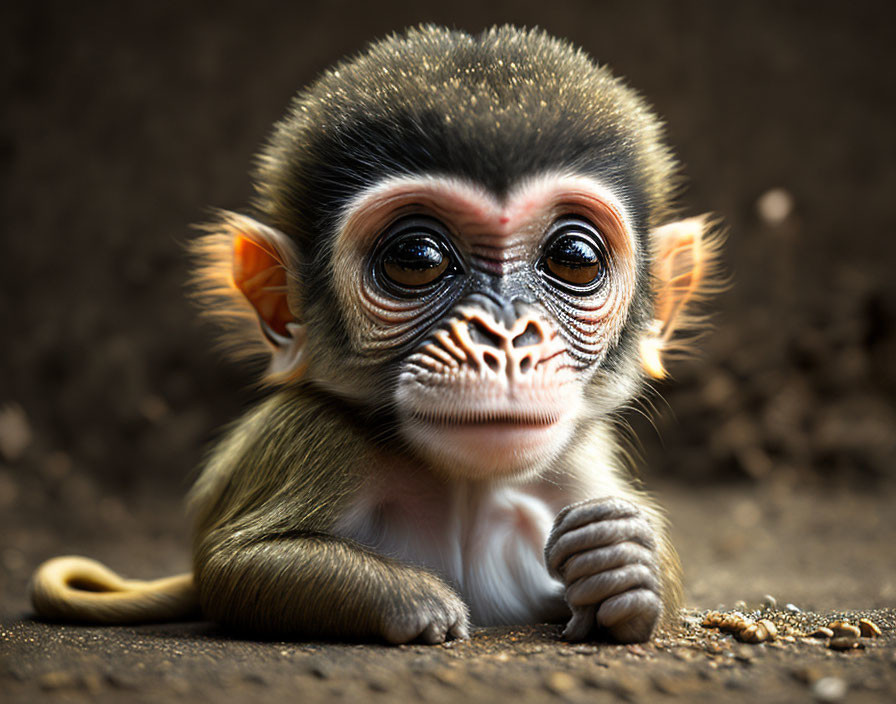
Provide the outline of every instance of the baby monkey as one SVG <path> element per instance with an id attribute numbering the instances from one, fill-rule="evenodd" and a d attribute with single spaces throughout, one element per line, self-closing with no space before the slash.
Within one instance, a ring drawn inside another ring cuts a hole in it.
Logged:
<path id="1" fill-rule="evenodd" d="M 46 618 L 113 623 L 175 619 L 199 614 L 245 632 L 283 637 L 437 642 L 467 636 L 470 625 L 564 622 L 566 639 L 648 640 L 663 617 L 674 615 L 680 598 L 679 567 L 658 508 L 629 479 L 614 429 L 614 414 L 637 396 L 646 376 L 663 376 L 662 358 L 697 319 L 691 305 L 711 288 L 718 241 L 702 218 L 673 220 L 678 171 L 658 119 L 635 92 L 579 50 L 538 30 L 501 27 L 477 35 L 426 26 L 384 39 L 327 72 L 296 98 L 260 155 L 252 216 L 225 212 L 196 241 L 198 289 L 208 312 L 224 323 L 237 355 L 268 354 L 267 381 L 277 390 L 236 424 L 211 453 L 189 499 L 195 521 L 193 573 L 154 582 L 127 581 L 85 558 L 59 558 L 43 565 L 33 578 L 33 607 Z"/>

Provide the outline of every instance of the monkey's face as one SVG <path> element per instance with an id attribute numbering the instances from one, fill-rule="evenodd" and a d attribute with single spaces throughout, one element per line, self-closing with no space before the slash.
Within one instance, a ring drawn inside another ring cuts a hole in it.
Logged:
<path id="1" fill-rule="evenodd" d="M 627 319 L 637 280 L 638 246 L 621 203 L 600 183 L 587 177 L 547 174 L 522 181 L 501 198 L 467 181 L 444 177 L 397 177 L 361 193 L 347 208 L 332 254 L 335 283 L 353 350 L 360 360 L 388 359 L 396 382 L 391 389 L 401 436 L 438 468 L 455 476 L 485 479 L 538 471 L 562 451 L 583 412 L 585 391 L 609 349 L 617 343 Z"/>
<path id="2" fill-rule="evenodd" d="M 546 467 L 586 419 L 615 411 L 637 392 L 642 366 L 652 376 L 663 376 L 662 355 L 678 346 L 672 336 L 699 320 L 688 313 L 688 304 L 710 290 L 718 239 L 708 236 L 703 218 L 671 222 L 677 164 L 663 141 L 661 124 L 638 95 L 576 48 L 536 31 L 497 28 L 476 36 L 426 26 L 389 38 L 329 72 L 297 97 L 258 161 L 256 205 L 264 222 L 227 212 L 195 246 L 202 259 L 195 279 L 212 315 L 222 320 L 237 353 L 270 353 L 267 381 L 290 384 L 301 378 L 355 402 L 368 414 L 383 414 L 420 456 L 453 476 L 488 478 L 523 474 Z"/>

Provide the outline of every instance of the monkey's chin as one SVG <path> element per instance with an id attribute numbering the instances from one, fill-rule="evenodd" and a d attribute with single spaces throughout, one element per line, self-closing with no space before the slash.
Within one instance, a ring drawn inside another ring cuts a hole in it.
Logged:
<path id="1" fill-rule="evenodd" d="M 475 422 L 457 422 L 450 419 L 434 420 L 412 417 L 403 424 L 403 433 L 412 446 L 441 474 L 456 478 L 472 480 L 525 479 L 538 474 L 556 458 L 570 439 L 574 424 L 561 417 L 529 421 L 525 419 L 500 419 Z"/>

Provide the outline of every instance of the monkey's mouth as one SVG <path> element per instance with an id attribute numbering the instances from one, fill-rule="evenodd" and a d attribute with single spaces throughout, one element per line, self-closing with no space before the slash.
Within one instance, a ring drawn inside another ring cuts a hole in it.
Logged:
<path id="1" fill-rule="evenodd" d="M 412 417 L 414 421 L 432 426 L 441 427 L 447 429 L 500 428 L 513 429 L 542 429 L 554 426 L 560 419 L 560 412 L 549 412 L 533 414 L 475 409 L 449 413 L 433 412 L 429 413 L 415 412 Z"/>
<path id="2" fill-rule="evenodd" d="M 556 407 L 531 411 L 526 408 L 450 408 L 409 412 L 404 428 L 405 436 L 440 468 L 451 475 L 472 478 L 482 478 L 517 475 L 543 467 L 566 444 L 572 425 L 568 420 L 568 410 Z"/>

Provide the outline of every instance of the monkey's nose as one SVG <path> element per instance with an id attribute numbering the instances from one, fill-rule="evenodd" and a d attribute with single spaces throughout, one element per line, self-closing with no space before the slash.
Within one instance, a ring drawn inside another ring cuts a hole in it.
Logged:
<path id="1" fill-rule="evenodd" d="M 478 368 L 480 374 L 511 379 L 523 376 L 534 370 L 538 363 L 548 352 L 546 343 L 550 337 L 545 323 L 536 315 L 530 313 L 519 316 L 508 326 L 496 320 L 489 312 L 476 309 L 461 310 L 461 317 L 453 322 L 454 338 L 459 341 L 467 362 Z"/>
<path id="2" fill-rule="evenodd" d="M 514 325 L 512 330 L 496 332 L 496 326 L 487 324 L 480 317 L 473 317 L 467 321 L 468 330 L 471 340 L 478 345 L 489 346 L 499 349 L 504 349 L 509 341 L 511 347 L 516 348 L 528 347 L 541 344 L 545 339 L 543 327 L 532 320 L 527 320 L 522 332 L 514 332 L 519 329 L 519 325 Z"/>

